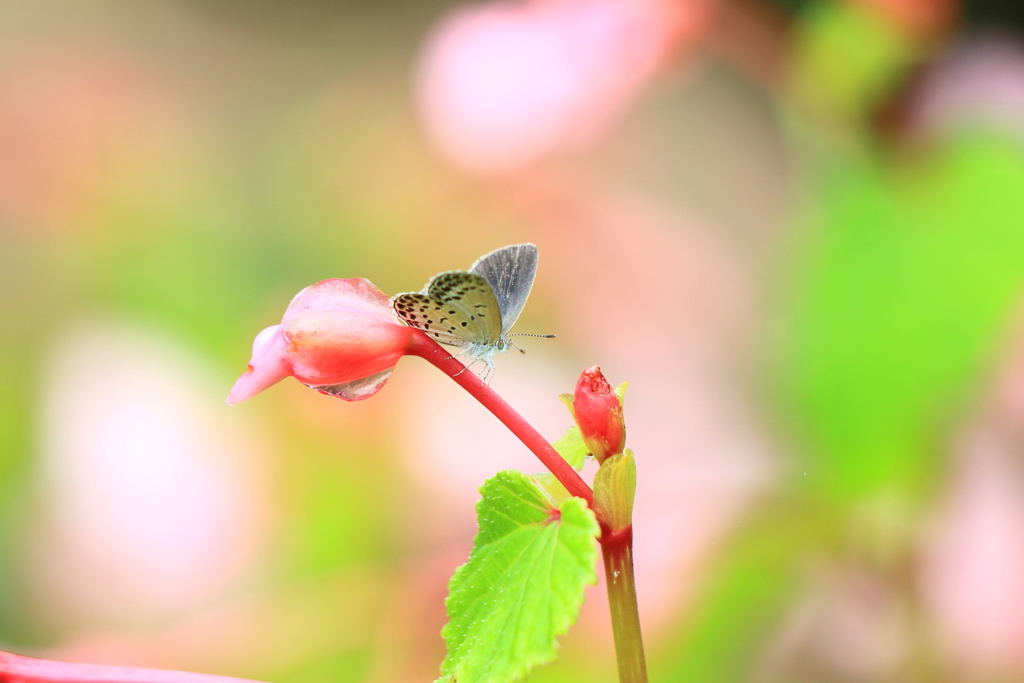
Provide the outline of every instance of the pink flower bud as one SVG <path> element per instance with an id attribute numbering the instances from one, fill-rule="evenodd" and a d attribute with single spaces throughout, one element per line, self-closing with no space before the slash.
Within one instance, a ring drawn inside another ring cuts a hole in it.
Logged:
<path id="1" fill-rule="evenodd" d="M 404 325 L 395 316 L 387 296 L 365 278 L 329 279 L 308 287 L 297 294 L 284 314 L 281 324 L 266 328 L 256 337 L 248 370 L 239 378 L 228 397 L 229 405 L 244 401 L 290 375 L 312 388 L 350 401 L 368 398 L 382 387 L 400 358 L 407 350 L 415 330 Z"/>
<path id="2" fill-rule="evenodd" d="M 609 457 L 623 452 L 625 441 L 625 430 L 622 407 L 618 397 L 597 366 L 592 366 L 583 372 L 578 381 L 574 394 L 571 398 L 565 397 L 589 452 L 601 463 Z"/>

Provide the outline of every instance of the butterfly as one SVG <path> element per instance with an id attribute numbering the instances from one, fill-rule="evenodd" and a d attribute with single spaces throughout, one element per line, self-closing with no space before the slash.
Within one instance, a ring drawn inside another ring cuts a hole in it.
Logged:
<path id="1" fill-rule="evenodd" d="M 467 354 L 472 360 L 467 367 L 479 361 L 485 364 L 485 382 L 494 373 L 493 354 L 506 351 L 513 344 L 508 333 L 520 315 L 532 288 L 536 273 L 538 254 L 536 245 L 527 243 L 503 247 L 482 256 L 466 271 L 447 271 L 434 276 L 420 292 L 397 294 L 392 301 L 395 311 L 404 322 L 425 332 L 436 341 L 465 349 L 459 355 Z M 531 335 L 550 337 L 555 335 Z"/>

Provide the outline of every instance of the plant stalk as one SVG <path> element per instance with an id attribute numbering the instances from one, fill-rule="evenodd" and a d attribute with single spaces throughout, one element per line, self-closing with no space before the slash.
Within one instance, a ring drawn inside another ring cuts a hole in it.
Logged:
<path id="1" fill-rule="evenodd" d="M 458 360 L 448 351 L 421 332 L 414 337 L 408 352 L 425 359 L 454 380 L 491 412 L 504 424 L 540 459 L 543 464 L 573 496 L 582 498 L 593 508 L 593 492 L 580 476 L 543 437 L 517 412 L 474 373 L 466 370 L 466 366 Z"/>
<path id="2" fill-rule="evenodd" d="M 647 683 L 646 665 L 640 628 L 632 554 L 632 526 L 612 533 L 605 521 L 598 519 L 602 529 L 601 544 L 606 576 L 620 683 Z M 475 374 L 471 372 L 448 351 L 421 332 L 413 337 L 408 353 L 422 357 L 454 380 L 491 412 L 517 436 L 541 461 L 568 491 L 571 495 L 583 498 L 593 510 L 593 492 L 580 476 L 532 426 Z"/>
<path id="3" fill-rule="evenodd" d="M 639 618 L 632 553 L 632 526 L 612 534 L 602 536 L 601 543 L 620 683 L 647 683 L 647 672 Z"/>

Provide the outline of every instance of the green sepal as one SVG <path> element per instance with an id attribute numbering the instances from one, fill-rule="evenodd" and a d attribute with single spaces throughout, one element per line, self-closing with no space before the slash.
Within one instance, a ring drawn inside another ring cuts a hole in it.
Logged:
<path id="1" fill-rule="evenodd" d="M 631 451 L 627 448 L 624 453 L 610 457 L 603 462 L 594 479 L 594 506 L 603 521 L 608 524 L 612 531 L 619 531 L 630 526 L 636 486 L 636 474 L 635 461 Z"/>
<path id="2" fill-rule="evenodd" d="M 620 406 L 624 409 L 624 402 L 626 390 L 628 389 L 629 383 L 628 381 L 623 382 L 614 389 L 614 392 L 619 402 Z"/>
<path id="3" fill-rule="evenodd" d="M 500 472 L 481 487 L 482 498 L 476 506 L 480 528 L 468 562 L 457 569 L 451 580 L 446 604 L 450 621 L 441 632 L 449 648 L 439 681 L 465 683 L 505 683 L 524 677 L 532 667 L 554 660 L 557 636 L 564 634 L 576 619 L 583 600 L 585 586 L 596 583 L 597 537 L 600 531 L 594 515 L 581 498 L 570 498 L 554 510 L 538 487 L 526 475 L 512 470 Z"/>
<path id="4" fill-rule="evenodd" d="M 575 421 L 574 395 L 566 393 L 559 395 L 559 398 L 566 406 Z"/>

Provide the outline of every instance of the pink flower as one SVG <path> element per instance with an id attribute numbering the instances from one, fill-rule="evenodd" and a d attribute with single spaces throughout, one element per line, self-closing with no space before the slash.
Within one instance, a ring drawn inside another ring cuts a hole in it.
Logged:
<path id="1" fill-rule="evenodd" d="M 703 0 L 530 0 L 521 3 L 499 2 L 461 7 L 442 20 L 429 38 L 418 67 L 418 107 L 429 137 L 438 149 L 458 165 L 477 173 L 507 173 L 521 170 L 551 153 L 576 149 L 594 143 L 626 109 L 670 55 L 683 42 L 693 42 L 706 23 L 707 5 Z"/>
<path id="2" fill-rule="evenodd" d="M 929 622 L 938 638 L 943 658 L 967 675 L 962 680 L 1022 680 L 1024 673 L 1024 499 L 1020 483 L 1015 442 L 1002 430 L 984 427 L 969 435 L 956 461 L 951 489 L 923 557 L 922 577 L 923 595 L 934 616 Z"/>
<path id="3" fill-rule="evenodd" d="M 352 401 L 368 398 L 381 389 L 401 357 L 409 350 L 415 330 L 402 324 L 394 314 L 388 297 L 365 278 L 329 279 L 308 287 L 297 294 L 284 314 L 281 324 L 268 327 L 258 334 L 253 345 L 253 355 L 246 373 L 241 376 L 229 394 L 228 403 L 232 405 L 247 399 L 290 375 L 318 391 Z"/>
<path id="4" fill-rule="evenodd" d="M 589 451 L 599 463 L 603 463 L 606 458 L 623 452 L 625 440 L 625 429 L 621 402 L 596 364 L 584 371 L 579 378 L 573 397 L 565 395 L 563 399 L 571 411 Z"/>
<path id="5" fill-rule="evenodd" d="M 402 324 L 392 309 L 390 299 L 366 279 L 354 278 L 325 280 L 303 290 L 292 300 L 280 324 L 264 329 L 254 340 L 252 359 L 246 372 L 236 383 L 228 397 L 229 406 L 245 400 L 290 375 L 318 391 L 352 401 L 368 398 L 380 390 L 403 355 L 417 355 L 428 361 L 465 389 L 509 428 L 548 468 L 571 493 L 590 503 L 593 499 L 592 490 L 545 439 L 475 374 L 466 372 L 466 366 L 422 331 Z"/>
<path id="6" fill-rule="evenodd" d="M 223 676 L 167 670 L 71 663 L 31 658 L 0 651 L 0 681 L 7 683 L 253 683 L 249 680 Z"/>
<path id="7" fill-rule="evenodd" d="M 909 112 L 909 124 L 924 136 L 946 137 L 970 130 L 990 130 L 1011 135 L 1020 140 L 1024 137 L 1024 51 L 1016 41 L 994 35 L 980 35 L 963 41 L 931 66 L 918 87 Z"/>

